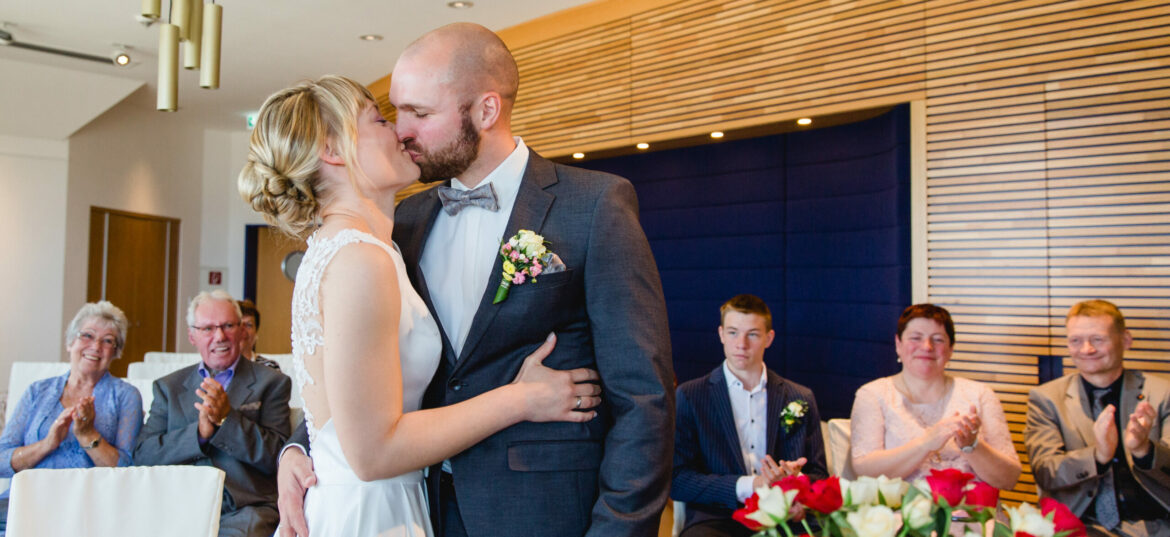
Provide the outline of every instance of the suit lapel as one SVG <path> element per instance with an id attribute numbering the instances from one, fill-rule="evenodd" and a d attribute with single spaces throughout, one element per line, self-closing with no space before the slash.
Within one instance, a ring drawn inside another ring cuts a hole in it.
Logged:
<path id="1" fill-rule="evenodd" d="M 203 378 L 199 372 L 199 365 L 197 364 L 184 381 L 182 385 L 182 392 L 176 395 L 181 410 L 188 423 L 198 421 L 199 410 L 195 408 L 194 404 L 202 401 L 195 392 L 201 385 Z"/>
<path id="2" fill-rule="evenodd" d="M 728 442 L 730 448 L 729 455 L 740 475 L 749 475 L 744 463 L 738 433 L 735 427 L 735 420 L 730 401 L 729 390 L 722 365 L 714 370 L 709 376 L 708 385 L 714 418 L 720 429 L 720 436 Z"/>
<path id="3" fill-rule="evenodd" d="M 519 229 L 529 229 L 539 233 L 555 197 L 543 189 L 557 182 L 554 165 L 530 150 L 530 156 L 521 181 L 513 209 L 501 240 L 511 237 L 517 233 Z M 491 304 L 502 277 L 502 261 L 498 255 L 494 256 L 493 267 L 476 313 L 473 319 L 456 366 L 459 367 L 474 350 L 489 328 L 500 308 L 509 306 L 509 301 L 498 304 Z"/>
<path id="4" fill-rule="evenodd" d="M 1123 427 L 1130 415 L 1134 413 L 1144 386 L 1144 378 L 1140 373 L 1135 371 L 1125 370 L 1124 373 L 1122 388 L 1119 398 L 1120 407 L 1118 411 L 1121 413 Z"/>
<path id="5" fill-rule="evenodd" d="M 255 381 L 255 377 L 253 369 L 254 365 L 250 360 L 241 357 L 237 364 L 235 372 L 229 385 L 227 391 L 229 402 L 232 408 L 237 408 L 247 402 L 252 398 L 252 386 Z"/>
<path id="6" fill-rule="evenodd" d="M 782 446 L 777 444 L 778 431 L 780 427 L 780 412 L 785 404 L 783 384 L 781 378 L 769 370 L 767 374 L 767 408 L 766 421 L 767 452 L 774 455 L 776 461 L 788 460 Z"/>
<path id="7" fill-rule="evenodd" d="M 1093 432 L 1093 418 L 1091 405 L 1087 398 L 1079 375 L 1071 375 L 1066 390 L 1066 400 L 1065 413 L 1070 419 L 1081 436 L 1085 446 L 1096 446 L 1095 436 Z"/>

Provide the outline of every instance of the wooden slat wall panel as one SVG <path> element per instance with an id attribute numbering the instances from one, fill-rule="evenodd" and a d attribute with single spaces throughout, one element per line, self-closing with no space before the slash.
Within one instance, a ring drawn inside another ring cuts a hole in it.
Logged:
<path id="1" fill-rule="evenodd" d="M 1064 312 L 1076 300 L 1099 297 L 1117 301 L 1131 320 L 1136 339 L 1128 366 L 1153 371 L 1170 371 L 1170 337 L 1164 305 L 1126 303 L 1135 298 L 1147 301 L 1170 298 L 1170 198 L 1170 133 L 1164 112 L 1170 105 L 1170 74 L 1164 64 L 1170 35 L 1166 6 L 1153 2 L 965 2 L 970 9 L 964 14 L 951 3 L 929 4 L 927 20 L 927 132 L 928 282 L 930 299 L 952 309 L 960 339 L 951 366 L 957 374 L 995 383 L 1010 424 L 1022 424 L 1027 403 L 1016 390 L 1036 384 L 1041 356 L 1064 356 Z M 1037 489 L 1029 474 L 1007 499 L 1031 501 Z M 1109 55 L 1108 69 L 1099 69 Z"/>
<path id="2" fill-rule="evenodd" d="M 988 383 L 1001 398 L 1026 473 L 1005 500 L 1036 501 L 1036 488 L 1022 444 L 1027 394 L 1039 380 L 1039 361 L 1065 356 L 1063 319 L 1068 307 L 1077 300 L 1100 297 L 1113 300 L 1125 311 L 1136 341 L 1126 360 L 1129 367 L 1170 373 L 1170 0 L 770 0 L 614 0 L 584 7 L 559 20 L 547 18 L 500 32 L 516 54 L 521 73 L 521 90 L 513 125 L 530 146 L 550 157 L 787 121 L 800 116 L 840 112 L 917 100 L 925 102 L 925 250 L 913 254 L 924 257 L 926 298 L 952 310 L 958 330 L 953 372 Z M 374 93 L 381 98 L 389 81 L 383 79 Z M 555 23 L 568 29 L 559 33 L 548 30 Z"/>

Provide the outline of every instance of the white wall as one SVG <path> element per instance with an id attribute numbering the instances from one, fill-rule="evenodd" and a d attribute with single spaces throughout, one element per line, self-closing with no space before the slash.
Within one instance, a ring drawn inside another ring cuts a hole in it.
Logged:
<path id="1" fill-rule="evenodd" d="M 6 392 L 11 363 L 15 361 L 58 361 L 63 359 L 63 330 L 74 310 L 66 318 L 62 311 L 62 285 L 65 261 L 66 196 L 69 142 L 0 136 L 0 237 L 0 295 L 7 306 L 0 310 L 0 392 Z"/>
<path id="2" fill-rule="evenodd" d="M 94 206 L 180 219 L 178 303 L 172 306 L 176 316 L 174 335 L 181 351 L 193 350 L 187 341 L 184 317 L 186 304 L 198 291 L 198 275 L 202 221 L 201 201 L 203 188 L 204 140 L 202 129 L 188 126 L 183 108 L 173 114 L 155 111 L 155 94 L 145 86 L 74 134 L 69 141 L 68 198 L 65 219 L 65 247 L 62 313 L 66 321 L 86 300 L 90 207 Z"/>
<path id="3" fill-rule="evenodd" d="M 238 173 L 246 161 L 250 132 L 243 129 L 236 131 L 207 130 L 204 134 L 204 165 L 202 209 L 203 217 L 203 228 L 200 255 L 202 266 L 207 267 L 226 268 L 225 281 L 227 291 L 237 298 L 242 298 L 244 289 L 245 227 L 250 224 L 264 224 L 262 217 L 256 213 L 240 198 L 236 184 Z"/>

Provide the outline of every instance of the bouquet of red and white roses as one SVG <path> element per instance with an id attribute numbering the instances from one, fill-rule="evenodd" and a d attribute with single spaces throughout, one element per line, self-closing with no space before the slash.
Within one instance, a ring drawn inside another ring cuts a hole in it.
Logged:
<path id="1" fill-rule="evenodd" d="M 762 537 L 795 536 L 788 523 L 794 505 L 799 505 L 816 518 L 821 532 L 815 533 L 804 518 L 800 521 L 807 536 L 842 537 L 924 537 L 949 535 L 952 522 L 969 525 L 967 537 L 981 537 L 985 526 L 995 515 L 999 491 L 983 482 L 972 482 L 974 475 L 953 469 L 933 470 L 931 476 L 912 484 L 899 479 L 861 477 L 854 481 L 833 477 L 813 483 L 804 475 L 786 477 L 768 487 L 760 487 L 734 515 L 735 519 Z M 1048 498 L 1041 500 L 1039 509 L 1028 504 L 1006 508 L 1011 525 L 996 522 L 994 537 L 1082 537 L 1086 535 L 1084 525 L 1063 504 Z M 964 517 L 952 519 L 956 511 L 966 512 Z"/>

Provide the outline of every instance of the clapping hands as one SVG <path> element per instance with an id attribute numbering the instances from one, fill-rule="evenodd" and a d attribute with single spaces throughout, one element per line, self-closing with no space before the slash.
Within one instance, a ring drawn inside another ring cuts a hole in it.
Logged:
<path id="1" fill-rule="evenodd" d="M 205 440 L 210 438 L 227 417 L 231 409 L 226 392 L 220 383 L 208 376 L 196 390 L 196 395 L 202 400 L 193 404 L 199 413 L 198 424 L 198 435 Z"/>

